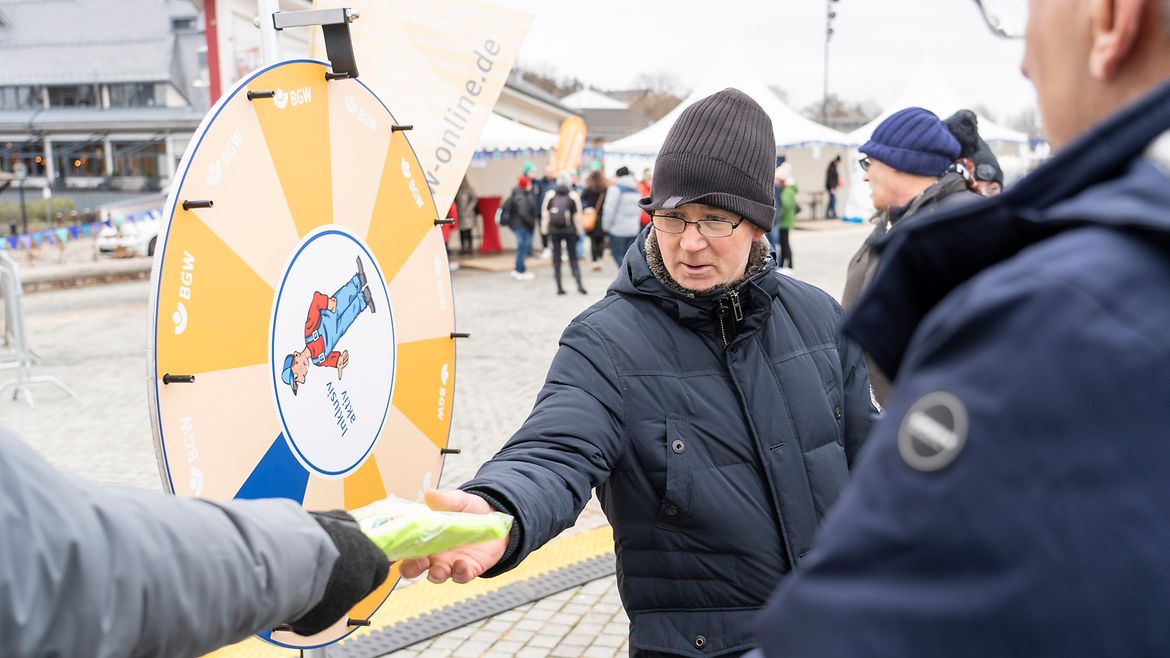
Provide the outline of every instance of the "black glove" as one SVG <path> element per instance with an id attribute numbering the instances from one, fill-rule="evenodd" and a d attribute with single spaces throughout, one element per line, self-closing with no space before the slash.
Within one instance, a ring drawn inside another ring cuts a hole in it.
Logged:
<path id="1" fill-rule="evenodd" d="M 339 552 L 322 598 L 316 606 L 301 618 L 288 624 L 294 633 L 305 636 L 316 634 L 328 628 L 347 613 L 351 608 L 384 583 L 388 576 L 390 564 L 384 553 L 360 530 L 355 519 L 344 511 L 337 510 L 329 512 L 310 513 L 328 534 Z"/>

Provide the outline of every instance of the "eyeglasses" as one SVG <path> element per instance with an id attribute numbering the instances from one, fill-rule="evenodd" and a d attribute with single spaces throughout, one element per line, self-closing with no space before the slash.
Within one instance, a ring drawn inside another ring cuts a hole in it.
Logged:
<path id="1" fill-rule="evenodd" d="M 675 215 L 668 215 L 656 214 L 651 217 L 655 230 L 670 234 L 679 234 L 684 233 L 688 225 L 695 225 L 701 235 L 711 238 L 725 238 L 731 236 L 734 230 L 744 221 L 742 217 L 734 223 L 726 220 L 711 218 L 707 218 L 696 221 L 689 221 Z"/>
<path id="2" fill-rule="evenodd" d="M 871 164 L 870 158 L 868 156 L 860 159 L 858 163 L 863 172 L 868 172 Z"/>
<path id="3" fill-rule="evenodd" d="M 1016 39 L 1024 37 L 1028 21 L 1029 3 L 1025 0 L 975 0 L 989 28 L 997 35 L 1005 38 Z"/>

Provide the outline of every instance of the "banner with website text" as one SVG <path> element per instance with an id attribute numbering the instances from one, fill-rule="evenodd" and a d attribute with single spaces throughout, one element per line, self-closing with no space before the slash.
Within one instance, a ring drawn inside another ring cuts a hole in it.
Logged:
<path id="1" fill-rule="evenodd" d="M 358 11 L 361 17 L 350 26 L 361 80 L 381 98 L 399 123 L 414 125 L 408 138 L 415 149 L 440 215 L 446 212 L 469 165 L 486 122 L 500 94 L 537 9 L 537 0 L 444 0 L 440 2 L 421 2 L 417 0 L 315 0 L 314 9 L 348 7 Z M 323 40 L 319 31 L 311 49 L 315 59 L 326 59 Z"/>

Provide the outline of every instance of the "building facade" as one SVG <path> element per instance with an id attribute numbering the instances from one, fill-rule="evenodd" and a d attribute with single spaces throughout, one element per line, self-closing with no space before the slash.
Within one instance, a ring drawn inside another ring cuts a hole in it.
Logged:
<path id="1" fill-rule="evenodd" d="M 0 171 L 12 172 L 19 161 L 27 172 L 26 187 L 51 187 L 54 193 L 114 197 L 166 189 L 183 150 L 208 107 L 205 35 L 201 3 L 190 0 L 43 0 L 39 2 L 0 0 L 0 90 Z"/>

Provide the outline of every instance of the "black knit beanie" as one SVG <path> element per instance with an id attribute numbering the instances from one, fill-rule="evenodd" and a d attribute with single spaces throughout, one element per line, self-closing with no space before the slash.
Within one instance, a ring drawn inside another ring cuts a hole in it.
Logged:
<path id="1" fill-rule="evenodd" d="M 978 117 L 972 110 L 962 109 L 943 121 L 950 132 L 958 141 L 960 145 L 959 158 L 973 158 L 975 154 L 984 144 L 978 132 Z"/>
<path id="2" fill-rule="evenodd" d="M 698 101 L 685 109 L 668 134 L 655 162 L 651 196 L 642 198 L 639 204 L 644 211 L 675 208 L 686 203 L 703 203 L 741 216 L 767 232 L 774 224 L 773 180 L 775 157 L 775 140 L 771 120 L 757 102 L 737 89 L 729 88 Z"/>

